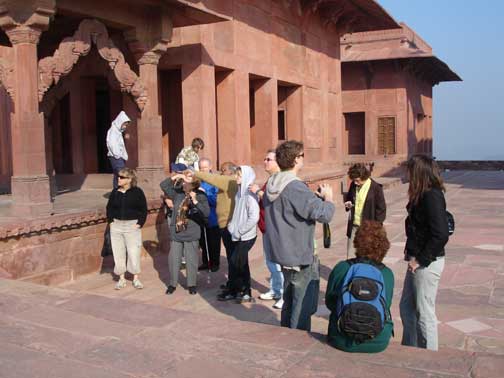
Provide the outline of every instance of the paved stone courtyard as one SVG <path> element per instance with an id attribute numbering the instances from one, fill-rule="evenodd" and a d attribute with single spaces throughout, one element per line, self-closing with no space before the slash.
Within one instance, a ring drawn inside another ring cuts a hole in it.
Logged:
<path id="1" fill-rule="evenodd" d="M 218 286 L 225 280 L 225 264 L 218 273 L 200 272 L 198 280 L 199 294 L 192 297 L 180 286 L 172 297 L 164 294 L 168 274 L 166 255 L 146 256 L 143 262 L 145 290 L 137 291 L 130 286 L 118 292 L 114 290 L 109 264 L 105 264 L 102 272 L 53 288 L 6 280 L 0 281 L 0 340 L 0 377 L 103 377 L 112 375 L 120 377 L 287 377 L 380 377 L 391 375 L 398 377 L 503 377 L 504 363 L 504 172 L 453 171 L 446 174 L 448 207 L 458 223 L 447 247 L 447 263 L 439 290 L 438 305 L 441 350 L 437 353 L 399 346 L 402 330 L 398 308 L 406 265 L 402 260 L 405 237 L 403 230 L 407 185 L 396 185 L 386 191 L 388 210 L 386 226 L 392 246 L 384 262 L 394 271 L 396 280 L 392 313 L 395 323 L 395 338 L 386 352 L 376 355 L 350 355 L 330 348 L 323 342 L 329 316 L 323 301 L 326 282 L 332 267 L 346 255 L 344 232 L 346 215 L 340 206 L 332 224 L 333 240 L 331 249 L 319 248 L 322 278 L 319 311 L 313 319 L 313 333 L 278 328 L 280 312 L 270 306 L 274 303 L 259 301 L 244 305 L 216 301 Z M 268 277 L 258 239 L 257 246 L 251 254 L 251 270 L 255 297 L 266 289 Z M 143 244 L 149 248 L 148 239 Z"/>

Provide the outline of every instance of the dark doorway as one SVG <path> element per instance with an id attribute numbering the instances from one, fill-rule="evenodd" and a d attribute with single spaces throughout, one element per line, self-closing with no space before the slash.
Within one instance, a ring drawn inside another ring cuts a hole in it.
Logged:
<path id="1" fill-rule="evenodd" d="M 164 168 L 167 172 L 169 170 L 170 162 L 174 162 L 179 152 L 184 146 L 183 119 L 182 86 L 182 74 L 181 69 L 173 69 L 161 72 L 161 93 L 162 115 L 163 155 Z"/>
<path id="2" fill-rule="evenodd" d="M 57 174 L 73 174 L 72 151 L 71 121 L 70 118 L 70 94 L 66 94 L 55 107 L 51 115 L 50 120 L 52 131 L 52 143 L 53 155 L 54 169 Z"/>
<path id="3" fill-rule="evenodd" d="M 345 123 L 345 132 L 347 140 L 347 154 L 352 155 L 361 154 L 365 154 L 365 112 L 357 112 L 353 113 L 344 113 Z"/>
<path id="4" fill-rule="evenodd" d="M 278 138 L 279 142 L 287 140 L 286 139 L 286 124 L 285 120 L 286 120 L 285 114 L 285 110 L 278 110 Z"/>
<path id="5" fill-rule="evenodd" d="M 106 136 L 111 124 L 110 109 L 110 95 L 108 83 L 106 79 L 96 79 L 96 90 L 95 94 L 96 102 L 96 140 L 98 169 L 98 173 L 111 173 L 112 171 L 107 155 Z"/>

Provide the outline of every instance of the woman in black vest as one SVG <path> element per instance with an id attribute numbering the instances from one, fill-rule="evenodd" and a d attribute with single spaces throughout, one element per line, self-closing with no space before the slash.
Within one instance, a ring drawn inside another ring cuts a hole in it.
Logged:
<path id="1" fill-rule="evenodd" d="M 439 283 L 445 263 L 445 246 L 449 237 L 444 194 L 445 189 L 436 163 L 432 158 L 422 155 L 414 155 L 409 160 L 407 166 L 409 178 L 409 201 L 407 206 L 408 214 L 406 221 L 406 236 L 405 259 L 408 263 L 408 268 L 405 279 L 400 305 L 400 313 L 404 328 L 403 333 L 402 344 L 433 350 L 438 350 L 437 318 L 435 312 L 435 302 Z"/>

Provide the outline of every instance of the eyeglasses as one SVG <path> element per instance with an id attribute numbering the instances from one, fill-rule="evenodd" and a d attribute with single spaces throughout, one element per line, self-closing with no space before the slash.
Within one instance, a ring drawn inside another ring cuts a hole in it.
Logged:
<path id="1" fill-rule="evenodd" d="M 276 160 L 271 158 L 267 157 L 269 158 L 264 158 L 264 161 L 268 162 L 273 161 L 274 161 Z"/>
<path id="2" fill-rule="evenodd" d="M 298 153 L 297 157 L 303 157 L 304 159 L 305 154 L 304 156 L 304 152 L 299 154 Z"/>
<path id="3" fill-rule="evenodd" d="M 119 175 L 118 178 L 121 179 L 129 179 L 130 177 Z"/>

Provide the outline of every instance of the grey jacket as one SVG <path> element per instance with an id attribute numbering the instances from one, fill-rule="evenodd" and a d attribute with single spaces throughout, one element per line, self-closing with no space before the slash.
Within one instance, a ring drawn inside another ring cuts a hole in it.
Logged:
<path id="1" fill-rule="evenodd" d="M 242 178 L 242 182 L 238 187 L 238 191 L 235 196 L 235 205 L 232 217 L 227 227 L 231 235 L 233 241 L 245 241 L 253 239 L 257 236 L 257 224 L 259 220 L 260 211 L 257 197 L 248 190 L 249 185 L 253 183 L 255 179 L 255 172 L 250 166 L 241 166 Z"/>
<path id="2" fill-rule="evenodd" d="M 267 183 L 266 194 L 263 198 L 264 203 L 266 227 L 267 231 L 264 235 L 265 242 L 271 252 L 271 256 L 267 256 L 270 260 L 283 266 L 296 266 L 309 265 L 313 263 L 315 222 L 327 223 L 331 221 L 335 211 L 334 203 L 323 201 L 312 192 L 304 182 L 300 181 L 291 171 L 284 171 L 271 176 Z"/>
<path id="3" fill-rule="evenodd" d="M 196 241 L 200 239 L 201 235 L 201 226 L 195 221 L 204 221 L 209 217 L 210 209 L 206 195 L 201 191 L 197 191 L 197 195 L 196 198 L 198 202 L 194 207 L 193 212 L 192 210 L 193 215 L 188 217 L 188 222 L 187 229 L 177 233 L 175 227 L 176 223 L 175 219 L 179 208 L 185 197 L 185 193 L 183 191 L 175 190 L 171 178 L 167 178 L 159 185 L 166 196 L 173 200 L 174 205 L 173 210 L 172 220 L 170 224 L 170 239 L 173 241 L 183 242 Z"/>

